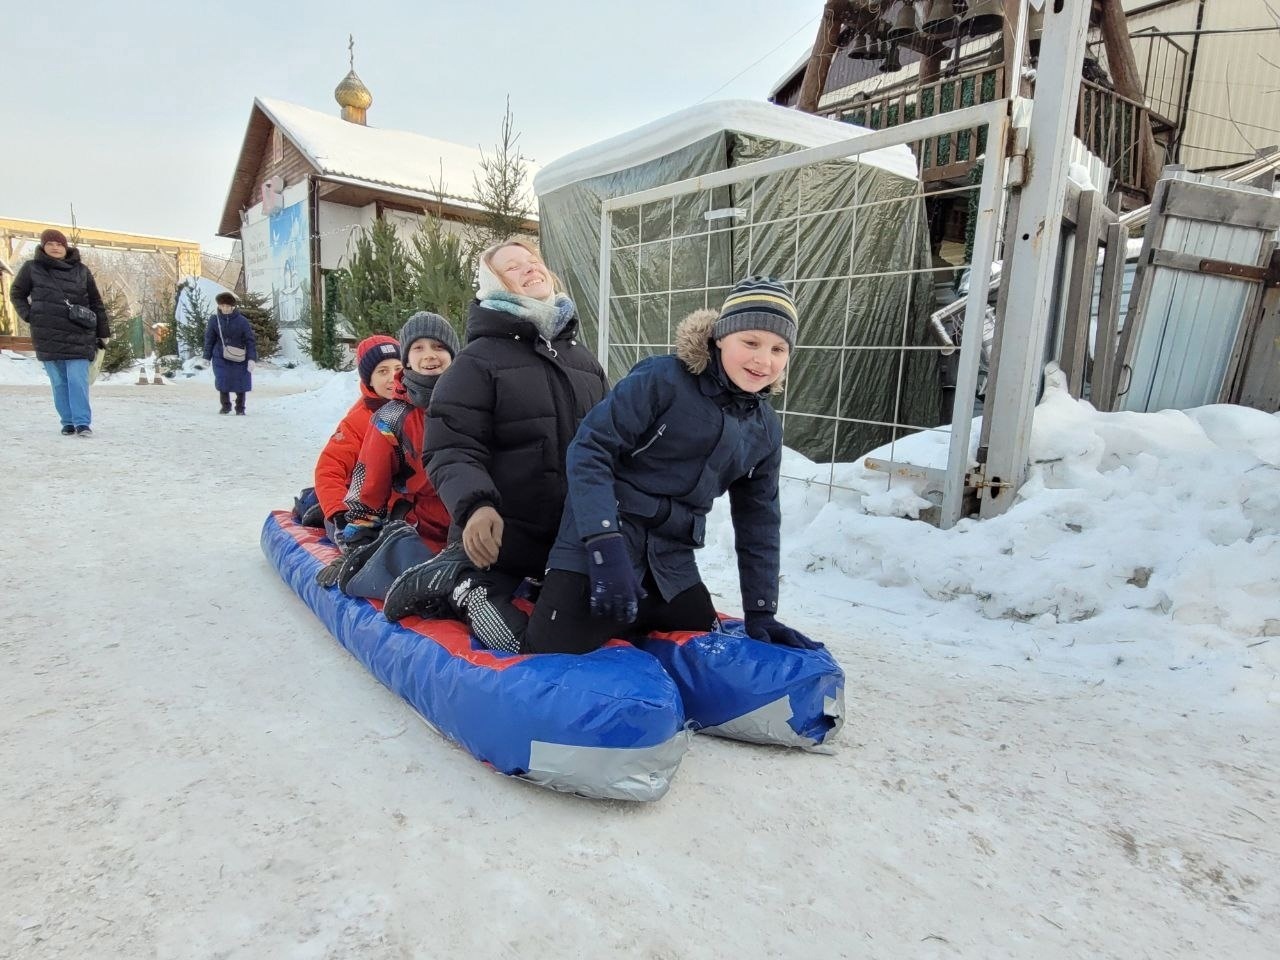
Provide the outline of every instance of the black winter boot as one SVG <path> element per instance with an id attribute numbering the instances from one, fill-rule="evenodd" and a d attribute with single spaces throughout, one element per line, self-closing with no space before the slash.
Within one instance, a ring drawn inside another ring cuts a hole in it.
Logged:
<path id="1" fill-rule="evenodd" d="M 396 622 L 410 615 L 427 617 L 438 616 L 447 608 L 447 600 L 463 575 L 474 569 L 460 541 L 448 545 L 433 558 L 406 570 L 388 588 L 385 598 L 384 614 L 388 620 Z"/>

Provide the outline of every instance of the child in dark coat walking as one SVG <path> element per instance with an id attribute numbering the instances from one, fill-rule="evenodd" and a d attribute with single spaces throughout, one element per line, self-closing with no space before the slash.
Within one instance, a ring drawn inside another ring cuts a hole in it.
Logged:
<path id="1" fill-rule="evenodd" d="M 704 545 L 705 519 L 716 497 L 729 492 L 747 633 L 758 640 L 810 649 L 819 645 L 777 620 L 780 519 L 778 489 L 782 442 L 780 418 L 762 397 L 781 382 L 797 334 L 798 318 L 793 300 L 782 282 L 753 276 L 734 286 L 721 311 L 698 311 L 679 324 L 675 355 L 644 359 L 584 419 L 567 453 L 568 497 L 544 584 L 521 645 L 524 652 L 586 653 L 614 637 L 658 631 L 707 630 L 717 623 L 717 614 L 696 565 L 694 550 Z"/>

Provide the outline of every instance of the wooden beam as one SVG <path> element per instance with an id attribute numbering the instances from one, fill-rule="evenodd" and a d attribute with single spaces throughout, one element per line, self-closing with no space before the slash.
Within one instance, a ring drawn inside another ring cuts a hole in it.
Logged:
<path id="1" fill-rule="evenodd" d="M 1100 26 L 1105 46 L 1109 70 L 1117 93 L 1140 104 L 1145 104 L 1145 95 L 1130 40 L 1125 12 L 1120 0 L 1100 0 L 1101 16 Z M 1138 134 L 1141 142 L 1140 157 L 1139 186 L 1150 195 L 1160 174 L 1160 160 L 1157 155 L 1148 110 L 1141 110 Z"/>
<path id="2" fill-rule="evenodd" d="M 796 108 L 803 112 L 816 113 L 833 57 L 836 51 L 841 15 L 849 6 L 849 0 L 826 0 L 816 39 L 804 75 Z"/>
<path id="3" fill-rule="evenodd" d="M 1060 365 L 1066 376 L 1071 397 L 1081 398 L 1084 384 L 1092 301 L 1095 283 L 1099 228 L 1102 223 L 1102 198 L 1098 190 L 1090 189 L 1082 192 L 1079 196 L 1075 219 L 1076 223 L 1070 275 L 1067 279 L 1067 300 L 1063 316 L 1064 332 L 1060 360 Z"/>
<path id="4" fill-rule="evenodd" d="M 1093 373 L 1091 380 L 1090 400 L 1099 411 L 1110 411 L 1114 409 L 1116 382 L 1117 332 L 1127 250 L 1128 228 L 1122 223 L 1117 222 L 1109 225 L 1106 232 L 1106 244 L 1099 290 Z"/>

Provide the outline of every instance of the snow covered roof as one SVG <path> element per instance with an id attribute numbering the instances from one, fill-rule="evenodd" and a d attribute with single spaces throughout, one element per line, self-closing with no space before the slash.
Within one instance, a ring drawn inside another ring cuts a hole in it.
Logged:
<path id="1" fill-rule="evenodd" d="M 845 140 L 867 131 L 863 128 L 767 103 L 747 100 L 729 100 L 696 105 L 569 154 L 547 165 L 533 178 L 534 191 L 540 196 L 570 184 L 639 165 L 666 155 L 721 131 L 762 137 L 807 147 L 818 146 Z M 908 147 L 901 145 L 867 154 L 863 160 L 897 175 L 913 179 L 917 177 L 916 162 Z"/>
<path id="2" fill-rule="evenodd" d="M 480 169 L 481 150 L 405 131 L 364 126 L 313 109 L 271 98 L 256 98 L 255 103 L 322 174 L 345 177 L 426 194 L 442 193 L 453 198 L 474 202 L 473 173 Z"/>

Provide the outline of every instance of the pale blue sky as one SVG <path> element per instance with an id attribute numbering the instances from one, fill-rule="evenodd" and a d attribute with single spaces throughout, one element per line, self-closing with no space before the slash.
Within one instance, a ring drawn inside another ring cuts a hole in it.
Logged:
<path id="1" fill-rule="evenodd" d="M 356 34 L 356 70 L 375 95 L 369 122 L 488 149 L 495 139 L 508 92 L 525 153 L 541 162 L 709 98 L 764 98 L 772 84 L 812 43 L 823 0 L 661 0 L 645 3 L 545 0 L 539 3 L 483 2 L 251 3 L 238 0 L 206 5 L 132 1 L 105 3 L 71 0 L 55 5 L 24 3 L 7 13 L 0 28 L 0 56 L 7 91 L 0 104 L 0 216 L 67 222 L 71 202 L 81 225 L 193 239 L 222 254 L 230 243 L 213 238 L 254 96 L 275 97 L 336 114 L 332 91 L 347 69 L 347 34 Z"/>

